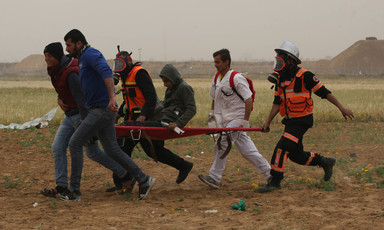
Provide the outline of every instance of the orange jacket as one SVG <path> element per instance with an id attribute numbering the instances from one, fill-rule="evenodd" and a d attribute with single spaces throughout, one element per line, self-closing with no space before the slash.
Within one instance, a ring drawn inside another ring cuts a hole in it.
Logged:
<path id="1" fill-rule="evenodd" d="M 277 91 L 275 91 L 275 96 L 279 96 L 281 99 L 280 108 L 280 112 L 281 116 L 288 118 L 292 118 L 301 117 L 309 115 L 313 113 L 313 101 L 311 97 L 311 91 L 306 88 L 304 82 L 304 73 L 308 71 L 302 68 L 301 67 L 292 81 L 288 81 L 280 82 L 279 86 Z M 296 81 L 301 81 L 301 92 L 294 92 L 294 88 Z"/>
<path id="2" fill-rule="evenodd" d="M 129 120 L 135 119 L 139 116 L 141 112 L 141 108 L 143 107 L 145 103 L 145 99 L 141 91 L 138 87 L 135 79 L 137 72 L 144 67 L 139 66 L 134 66 L 128 75 L 124 83 L 122 78 L 121 80 L 122 82 L 122 88 L 124 100 L 126 104 L 127 108 L 127 112 L 129 112 Z"/>

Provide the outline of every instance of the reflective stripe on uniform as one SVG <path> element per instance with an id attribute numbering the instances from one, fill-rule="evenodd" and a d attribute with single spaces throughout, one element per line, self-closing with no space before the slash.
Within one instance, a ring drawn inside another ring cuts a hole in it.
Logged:
<path id="1" fill-rule="evenodd" d="M 290 153 L 286 151 L 281 150 L 283 149 L 278 149 L 275 156 L 275 160 L 271 167 L 274 171 L 281 172 L 283 173 L 285 170 L 285 166 L 287 159 L 287 155 Z"/>
<path id="2" fill-rule="evenodd" d="M 296 137 L 286 132 L 283 134 L 283 138 L 284 137 L 296 143 L 298 143 L 299 139 Z"/>
<path id="3" fill-rule="evenodd" d="M 310 156 L 305 164 L 306 166 L 310 165 L 310 164 L 315 156 L 315 153 L 314 152 L 310 152 Z"/>

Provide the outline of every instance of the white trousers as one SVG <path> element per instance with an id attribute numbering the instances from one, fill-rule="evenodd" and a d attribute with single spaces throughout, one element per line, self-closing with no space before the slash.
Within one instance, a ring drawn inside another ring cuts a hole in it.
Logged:
<path id="1" fill-rule="evenodd" d="M 232 132 L 231 137 L 232 135 L 232 144 L 235 144 L 242 156 L 248 160 L 255 168 L 258 173 L 260 173 L 267 180 L 270 176 L 270 171 L 271 167 L 267 160 L 261 155 L 253 142 L 246 132 L 241 131 L 239 132 Z M 223 134 L 221 141 L 221 151 L 216 142 L 214 149 L 215 159 L 213 164 L 210 170 L 209 176 L 213 178 L 215 181 L 220 182 L 225 168 L 226 161 L 228 156 L 223 159 L 220 158 L 226 149 L 228 145 L 227 140 L 227 136 Z M 239 122 L 233 121 L 229 122 L 226 126 L 226 128 L 235 127 L 239 127 Z"/>

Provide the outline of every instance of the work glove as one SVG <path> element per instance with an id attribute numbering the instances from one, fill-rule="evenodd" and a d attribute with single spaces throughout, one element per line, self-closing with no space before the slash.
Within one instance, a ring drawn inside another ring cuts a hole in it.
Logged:
<path id="1" fill-rule="evenodd" d="M 250 128 L 250 124 L 248 120 L 240 120 L 240 126 L 244 127 L 245 128 Z"/>
<path id="2" fill-rule="evenodd" d="M 213 110 L 210 110 L 209 115 L 208 113 L 208 118 L 207 123 L 208 121 L 208 127 L 211 128 L 215 128 L 217 127 L 216 122 L 215 116 Z"/>

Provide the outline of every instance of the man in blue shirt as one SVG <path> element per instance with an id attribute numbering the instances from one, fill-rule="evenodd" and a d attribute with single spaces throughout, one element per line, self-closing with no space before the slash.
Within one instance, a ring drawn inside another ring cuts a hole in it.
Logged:
<path id="1" fill-rule="evenodd" d="M 134 163 L 130 157 L 121 150 L 117 143 L 114 122 L 114 118 L 118 109 L 116 102 L 114 87 L 114 83 L 112 71 L 102 53 L 88 44 L 84 35 L 78 29 L 73 29 L 66 34 L 64 38 L 66 45 L 66 50 L 71 56 L 79 58 L 79 71 L 80 79 L 85 99 L 86 105 L 89 109 L 89 113 L 72 136 L 69 143 L 69 147 L 71 154 L 79 153 L 85 143 L 95 135 L 97 135 L 102 146 L 106 154 L 123 166 L 139 183 L 139 195 L 138 200 L 144 199 L 148 194 L 155 182 L 155 178 L 149 176 L 142 172 L 140 168 Z M 80 191 L 74 191 L 74 195 L 80 195 Z"/>
<path id="2" fill-rule="evenodd" d="M 52 144 L 52 150 L 54 158 L 56 187 L 52 189 L 46 188 L 40 191 L 43 195 L 50 197 L 58 197 L 62 200 L 69 201 L 80 201 L 80 194 L 71 191 L 80 191 L 80 185 L 83 162 L 83 158 L 82 151 L 71 156 L 71 169 L 70 186 L 68 186 L 67 165 L 67 149 L 70 138 L 75 131 L 79 123 L 87 116 L 88 112 L 85 106 L 84 98 L 81 87 L 80 80 L 78 73 L 78 60 L 64 55 L 63 48 L 60 42 L 54 42 L 46 46 L 44 50 L 45 60 L 47 64 L 47 71 L 51 79 L 52 84 L 58 94 L 58 103 L 61 109 L 65 112 L 65 116 L 58 129 Z M 109 157 L 100 149 L 97 141 L 88 144 L 85 148 L 87 156 L 91 159 L 101 164 L 112 171 L 120 178 L 124 181 L 130 180 L 127 176 L 127 170 L 115 161 Z"/>

